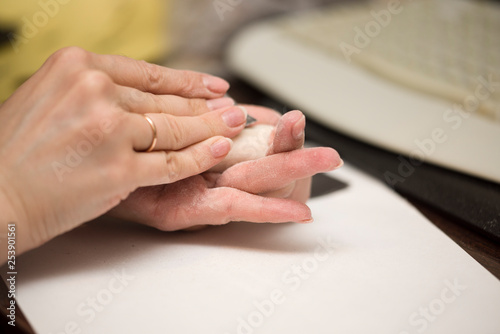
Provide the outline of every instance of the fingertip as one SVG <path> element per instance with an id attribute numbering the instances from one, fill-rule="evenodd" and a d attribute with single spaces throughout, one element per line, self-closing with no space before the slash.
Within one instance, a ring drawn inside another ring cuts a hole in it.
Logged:
<path id="1" fill-rule="evenodd" d="M 341 167 L 344 163 L 339 154 L 335 149 L 328 147 L 319 147 L 321 148 L 316 148 L 317 152 L 316 157 L 317 159 L 322 161 L 325 167 L 325 171 L 331 171 Z"/>
<path id="2" fill-rule="evenodd" d="M 204 75 L 203 78 L 203 83 L 208 90 L 213 93 L 218 94 L 224 94 L 229 90 L 230 86 L 230 84 L 225 80 L 221 78 L 209 75 Z"/>
<path id="3" fill-rule="evenodd" d="M 293 126 L 292 130 L 292 134 L 293 138 L 297 141 L 301 141 L 304 139 L 305 135 L 304 131 L 305 129 L 306 120 L 304 115 L 302 115 L 301 118 L 298 119 Z"/>
<path id="4" fill-rule="evenodd" d="M 248 114 L 246 109 L 240 106 L 233 106 L 226 109 L 222 109 L 222 119 L 226 125 L 230 128 L 240 128 L 242 129 L 247 120 L 247 116 Z"/>
<path id="5" fill-rule="evenodd" d="M 291 110 L 282 116 L 290 119 L 290 121 L 295 122 L 301 119 L 305 115 L 299 110 Z"/>
<path id="6" fill-rule="evenodd" d="M 241 105 L 238 105 L 237 107 L 242 110 L 245 116 L 245 122 L 247 121 L 248 117 L 248 110 L 246 109 L 247 108 Z"/>
<path id="7" fill-rule="evenodd" d="M 311 209 L 305 204 L 300 202 L 296 202 L 301 204 L 300 207 L 300 211 L 302 211 L 300 215 L 301 218 L 300 218 L 294 221 L 301 224 L 309 224 L 315 221 L 313 220 Z"/>
<path id="8" fill-rule="evenodd" d="M 218 98 L 206 101 L 207 108 L 211 111 L 221 109 L 226 107 L 230 107 L 235 105 L 235 101 L 231 98 L 227 97 L 221 97 L 223 98 Z"/>
<path id="9" fill-rule="evenodd" d="M 305 117 L 299 110 L 293 110 L 282 116 L 276 127 L 276 134 L 272 153 L 278 153 L 292 151 L 303 147 L 305 136 L 305 124 L 306 122 Z"/>
<path id="10" fill-rule="evenodd" d="M 344 162 L 336 150 L 332 149 L 333 152 L 331 153 L 333 154 L 332 161 L 332 170 L 335 169 L 337 169 L 343 166 Z"/>
<path id="11" fill-rule="evenodd" d="M 234 142 L 230 139 L 225 137 L 220 137 L 220 138 L 216 140 L 212 143 L 210 147 L 212 155 L 215 158 L 222 158 L 226 156 L 230 151 Z"/>

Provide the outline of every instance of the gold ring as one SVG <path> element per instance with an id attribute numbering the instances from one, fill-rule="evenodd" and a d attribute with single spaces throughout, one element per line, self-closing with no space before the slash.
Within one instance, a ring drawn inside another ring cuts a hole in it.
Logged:
<path id="1" fill-rule="evenodd" d="M 153 151 L 157 143 L 157 129 L 153 121 L 150 117 L 146 115 L 142 115 L 147 121 L 151 127 L 153 134 L 153 139 L 151 145 L 143 152 L 149 152 Z"/>

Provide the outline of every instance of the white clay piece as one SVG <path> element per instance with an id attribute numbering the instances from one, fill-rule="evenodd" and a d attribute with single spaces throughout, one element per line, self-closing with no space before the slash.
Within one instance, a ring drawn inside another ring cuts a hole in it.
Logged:
<path id="1" fill-rule="evenodd" d="M 233 145 L 231 150 L 224 160 L 209 170 L 209 172 L 222 172 L 228 168 L 240 162 L 259 159 L 260 158 L 265 157 L 270 145 L 270 137 L 275 127 L 270 125 L 260 124 L 245 129 L 237 136 L 233 138 Z"/>

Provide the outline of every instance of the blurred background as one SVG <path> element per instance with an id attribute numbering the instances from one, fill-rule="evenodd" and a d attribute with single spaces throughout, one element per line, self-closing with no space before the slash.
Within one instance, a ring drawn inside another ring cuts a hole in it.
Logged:
<path id="1" fill-rule="evenodd" d="M 238 27 L 262 17 L 294 10 L 300 10 L 335 1 L 317 0 L 254 0 L 250 1 L 236 0 L 106 0 L 20 0 L 20 1 L 0 1 L 0 102 L 4 100 L 37 69 L 41 66 L 50 54 L 65 46 L 78 46 L 97 53 L 125 55 L 129 57 L 167 65 L 176 68 L 194 69 L 223 75 L 226 70 L 222 62 L 223 48 L 229 37 Z"/>

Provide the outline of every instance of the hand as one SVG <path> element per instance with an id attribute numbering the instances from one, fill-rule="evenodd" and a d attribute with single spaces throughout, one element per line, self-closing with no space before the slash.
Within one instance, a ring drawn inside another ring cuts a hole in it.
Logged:
<path id="1" fill-rule="evenodd" d="M 6 226 L 10 221 L 17 224 L 18 253 L 35 247 L 54 237 L 106 212 L 139 187 L 167 184 L 203 172 L 222 160 L 230 149 L 231 143 L 226 137 L 235 137 L 244 127 L 246 114 L 241 108 L 233 107 L 218 108 L 234 104 L 230 99 L 222 98 L 230 85 L 221 79 L 200 73 L 174 70 L 118 56 L 98 55 L 76 48 L 67 48 L 56 53 L 0 107 L 0 201 L 2 244 L 5 239 Z M 156 125 L 158 139 L 155 152 L 143 153 L 153 142 L 153 128 L 142 115 L 147 113 Z"/>
<path id="2" fill-rule="evenodd" d="M 216 187 L 230 187 L 264 196 L 291 199 L 304 203 L 309 199 L 312 176 L 322 170 L 307 170 L 309 164 L 318 162 L 323 156 L 308 156 L 318 150 L 303 150 L 305 135 L 305 116 L 298 110 L 291 111 L 280 118 L 272 117 L 269 111 L 256 107 L 251 111 L 258 117 L 265 122 L 276 126 L 276 131 L 272 142 L 266 156 L 273 156 L 272 158 L 262 159 L 236 164 L 225 171 L 217 181 Z M 343 164 L 338 155 L 333 157 L 334 161 L 338 164 L 337 168 Z M 288 154 L 282 154 L 296 150 L 301 151 Z"/>
<path id="3" fill-rule="evenodd" d="M 341 166 L 342 161 L 335 150 L 328 148 L 303 149 L 305 119 L 299 111 L 290 112 L 280 119 L 279 114 L 268 109 L 248 106 L 248 113 L 263 123 L 276 125 L 276 132 L 267 156 L 257 160 L 239 163 L 221 173 L 204 173 L 171 184 L 137 189 L 123 202 L 111 211 L 111 215 L 131 220 L 155 227 L 161 230 L 172 231 L 205 224 L 218 225 L 233 221 L 268 222 L 312 222 L 311 210 L 303 203 L 309 198 L 311 175 L 332 170 Z"/>

